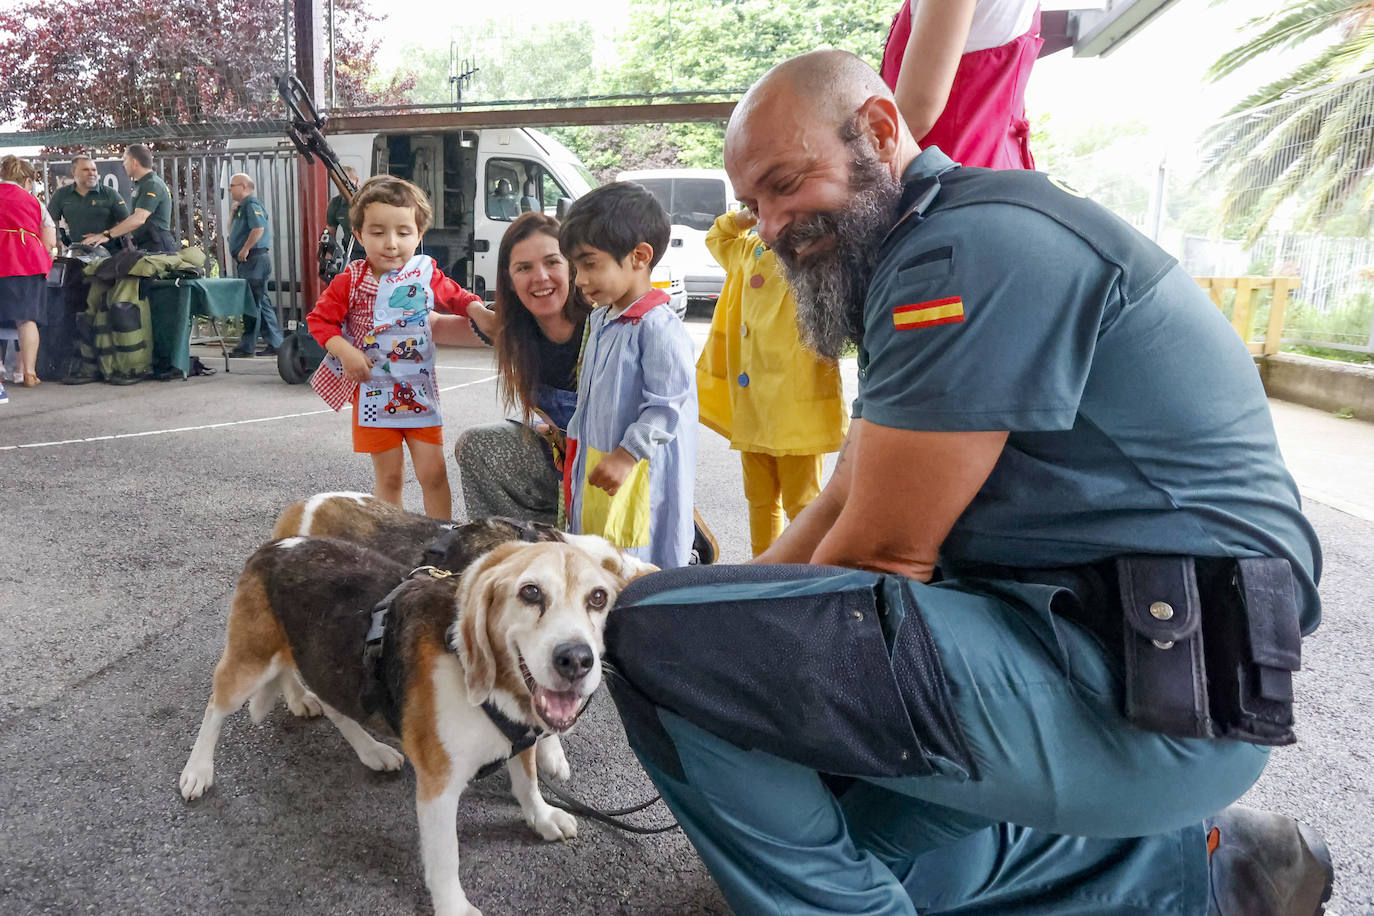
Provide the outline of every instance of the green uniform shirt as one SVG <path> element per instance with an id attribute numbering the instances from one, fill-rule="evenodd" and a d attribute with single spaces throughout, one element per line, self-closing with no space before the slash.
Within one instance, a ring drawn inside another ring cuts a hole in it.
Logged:
<path id="1" fill-rule="evenodd" d="M 156 241 L 149 229 L 154 228 L 170 231 L 172 204 L 170 193 L 166 184 L 156 173 L 150 171 L 133 184 L 132 205 L 135 210 L 141 209 L 149 212 L 149 216 L 145 223 L 132 233 L 133 242 L 141 247 Z"/>
<path id="2" fill-rule="evenodd" d="M 271 249 L 271 235 L 268 218 L 262 205 L 255 195 L 249 195 L 240 202 L 234 210 L 231 222 L 228 243 L 230 255 L 236 259 L 239 252 L 247 240 L 253 229 L 260 228 L 264 230 L 263 234 L 254 245 L 253 249 Z"/>
<path id="3" fill-rule="evenodd" d="M 79 243 L 86 235 L 101 234 L 129 216 L 128 208 L 119 192 L 100 182 L 84 195 L 79 193 L 75 184 L 64 186 L 54 193 L 48 207 L 54 222 L 65 222 L 66 227 L 63 231 L 64 241 Z"/>
<path id="4" fill-rule="evenodd" d="M 940 546 L 940 564 L 947 578 L 981 564 L 1040 569 L 1091 563 L 1122 554 L 1285 557 L 1297 580 L 1303 633 L 1319 621 L 1320 547 L 1281 456 L 1259 376 L 1244 344 L 1210 300 L 1170 256 L 1115 216 L 1040 172 L 957 167 L 937 147 L 926 147 L 904 174 L 909 212 L 886 240 L 865 301 L 856 415 L 885 427 L 923 431 L 1010 431 L 999 461 Z"/>
<path id="5" fill-rule="evenodd" d="M 327 209 L 326 220 L 326 225 L 332 232 L 336 226 L 342 227 L 341 233 L 336 237 L 335 241 L 346 247 L 352 232 L 348 212 L 350 203 L 341 195 L 337 195 L 331 199 Z"/>

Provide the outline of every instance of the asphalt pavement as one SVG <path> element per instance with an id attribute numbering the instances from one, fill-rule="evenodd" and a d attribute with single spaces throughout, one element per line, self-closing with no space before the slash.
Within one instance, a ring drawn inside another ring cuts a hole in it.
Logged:
<path id="1" fill-rule="evenodd" d="M 215 785 L 203 799 L 188 805 L 177 792 L 177 777 L 194 739 L 222 643 L 228 601 L 243 561 L 268 535 L 277 512 L 291 500 L 322 490 L 369 490 L 370 463 L 350 451 L 347 416 L 332 414 L 308 388 L 281 383 L 271 359 L 234 360 L 230 373 L 208 348 L 195 351 L 218 373 L 181 382 L 18 388 L 0 411 L 0 628 L 0 908 L 6 913 L 380 914 L 429 912 L 419 861 L 411 773 L 377 774 L 362 767 L 337 731 L 324 720 L 297 721 L 280 706 L 256 727 L 242 711 L 229 719 L 218 748 Z M 1278 404 L 1275 421 L 1325 548 L 1324 625 L 1305 645 L 1305 671 L 1298 676 L 1300 744 L 1279 750 L 1247 801 L 1304 818 L 1325 832 L 1339 868 L 1332 915 L 1374 913 L 1374 806 L 1371 794 L 1372 623 L 1368 583 L 1374 570 L 1374 426 Z M 469 787 L 460 807 L 461 874 L 469 898 L 490 916 L 502 914 L 716 914 L 729 910 L 681 832 L 647 837 L 625 835 L 584 819 L 572 843 L 546 844 L 524 825 L 503 772 Z M 612 808 L 651 796 L 653 790 L 629 752 L 609 698 L 602 691 L 565 745 L 572 767 L 571 791 Z M 720 538 L 726 562 L 747 559 L 747 532 L 738 460 L 719 437 L 703 430 L 697 476 L 698 507 Z M 447 447 L 462 428 L 502 417 L 488 351 L 450 349 L 439 360 Z M 406 484 L 406 505 L 420 509 L 418 485 Z M 662 822 L 667 812 L 655 805 L 640 822 Z M 707 326 L 696 318 L 688 324 L 699 341 Z"/>

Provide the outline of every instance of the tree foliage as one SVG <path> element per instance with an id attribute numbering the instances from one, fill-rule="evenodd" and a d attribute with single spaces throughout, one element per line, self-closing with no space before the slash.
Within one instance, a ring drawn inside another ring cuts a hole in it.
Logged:
<path id="1" fill-rule="evenodd" d="M 1256 239 L 1285 204 L 1297 203 L 1296 226 L 1319 230 L 1355 215 L 1362 232 L 1368 232 L 1374 215 L 1374 71 L 1374 0 L 1289 0 L 1273 12 L 1253 18 L 1246 24 L 1247 40 L 1218 59 L 1208 74 L 1214 80 L 1270 53 L 1320 39 L 1329 42 L 1295 70 L 1264 85 L 1238 104 L 1206 137 L 1211 175 L 1223 177 L 1227 189 L 1219 220 L 1224 225 L 1244 220 L 1249 241 Z"/>
<path id="2" fill-rule="evenodd" d="M 434 103 L 452 101 L 451 78 L 454 60 L 469 62 L 478 69 L 462 92 L 462 102 L 549 98 L 564 98 L 590 95 L 594 87 L 594 55 L 597 37 L 590 22 L 575 20 L 529 24 L 504 18 L 480 23 L 453 37 L 450 47 L 427 48 L 412 42 L 404 51 L 415 74 L 414 101 Z"/>
<path id="3" fill-rule="evenodd" d="M 619 44 L 617 64 L 602 75 L 603 92 L 652 92 L 696 90 L 744 90 L 773 65 L 797 54 L 824 46 L 851 50 L 877 68 L 896 5 L 895 0 L 675 0 L 670 5 L 657 0 L 631 0 L 626 30 Z M 723 124 L 684 124 L 665 126 L 662 146 L 651 148 L 631 146 L 620 149 L 625 168 L 653 167 L 642 160 L 675 155 L 681 165 L 692 167 L 721 167 L 723 160 Z"/>
<path id="4" fill-rule="evenodd" d="M 595 33 L 585 21 L 514 25 L 505 19 L 476 24 L 455 38 L 459 58 L 468 57 L 480 68 L 463 101 L 640 94 L 662 97 L 663 93 L 710 90 L 743 91 L 768 68 L 792 55 L 826 45 L 851 50 L 877 67 L 897 0 L 651 0 L 632 0 L 610 64 L 597 63 Z M 721 167 L 724 125 L 695 123 L 569 128 L 552 130 L 604 181 L 623 169 L 676 166 Z M 416 80 L 417 101 L 450 101 L 450 48 L 423 50 L 413 47 L 409 53 Z"/>
<path id="5" fill-rule="evenodd" d="M 86 6 L 29 0 L 0 14 L 0 73 L 0 120 L 18 121 L 24 129 L 57 129 L 77 126 L 117 128 L 279 116 L 274 77 L 284 69 L 282 5 L 276 0 L 124 0 L 116 24 L 100 26 Z M 378 40 L 373 34 L 378 18 L 362 0 L 335 0 L 335 41 L 337 52 L 336 82 L 340 101 L 351 104 L 399 100 L 409 87 L 405 80 L 394 80 L 380 91 L 366 88 Z"/>

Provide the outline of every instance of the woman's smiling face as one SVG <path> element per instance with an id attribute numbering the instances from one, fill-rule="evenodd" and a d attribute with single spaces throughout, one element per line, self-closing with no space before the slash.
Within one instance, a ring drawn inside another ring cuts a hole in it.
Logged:
<path id="1" fill-rule="evenodd" d="M 536 232 L 514 245 L 511 250 L 509 271 L 513 289 L 523 305 L 536 318 L 548 318 L 561 313 L 567 301 L 569 293 L 569 265 L 561 253 L 557 239 L 543 232 Z"/>

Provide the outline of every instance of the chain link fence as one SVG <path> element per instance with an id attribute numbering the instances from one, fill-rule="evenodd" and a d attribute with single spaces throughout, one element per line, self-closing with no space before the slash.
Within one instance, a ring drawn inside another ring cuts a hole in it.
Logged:
<path id="1" fill-rule="evenodd" d="M 1195 277 L 1292 277 L 1298 281 L 1285 310 L 1282 340 L 1286 347 L 1305 346 L 1350 353 L 1355 359 L 1374 355 L 1374 243 L 1370 218 L 1374 203 L 1374 73 L 1232 115 L 1209 125 L 1192 138 L 1164 142 L 1143 126 L 1084 154 L 1065 153 L 1051 145 L 1044 155 L 1037 149 L 1037 164 L 1105 205 L 1159 243 Z M 1255 315 L 1257 328 L 1268 318 L 1266 304 Z"/>

